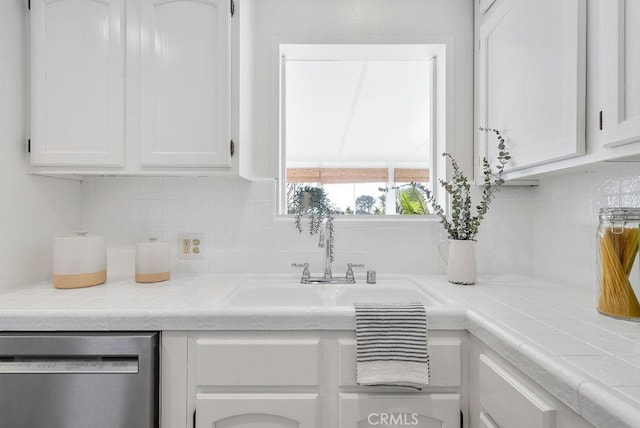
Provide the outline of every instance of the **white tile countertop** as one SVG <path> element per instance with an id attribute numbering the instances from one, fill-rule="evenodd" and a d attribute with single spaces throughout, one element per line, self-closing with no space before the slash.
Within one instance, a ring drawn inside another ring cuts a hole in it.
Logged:
<path id="1" fill-rule="evenodd" d="M 451 330 L 466 329 L 594 425 L 605 427 L 640 427 L 640 323 L 617 320 L 597 314 L 595 291 L 518 276 L 484 276 L 473 286 L 450 285 L 442 275 L 411 276 L 425 290 L 447 304 L 427 308 L 430 329 Z M 0 291 L 0 331 L 91 330 L 228 330 L 279 329 L 342 330 L 355 329 L 354 310 L 350 307 L 322 307 L 252 306 L 236 308 L 224 304 L 224 300 L 248 275 L 178 274 L 168 282 L 153 284 L 137 284 L 129 277 L 110 277 L 106 284 L 85 289 L 57 290 L 49 282 Z"/>
<path id="2" fill-rule="evenodd" d="M 596 291 L 581 287 L 574 287 L 518 276 L 501 275 L 481 278 L 475 286 L 456 286 L 434 276 L 417 277 L 423 282 L 460 304 L 465 304 L 469 308 L 466 319 L 467 330 L 477 337 L 571 408 L 597 427 L 640 427 L 640 322 L 616 320 L 599 314 L 596 309 Z"/>

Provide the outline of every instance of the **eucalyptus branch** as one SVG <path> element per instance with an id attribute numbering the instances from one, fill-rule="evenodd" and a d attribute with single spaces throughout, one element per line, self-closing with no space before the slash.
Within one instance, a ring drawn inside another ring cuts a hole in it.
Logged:
<path id="1" fill-rule="evenodd" d="M 454 157 L 448 153 L 443 153 L 442 156 L 448 159 L 452 165 L 453 175 L 450 180 L 441 179 L 438 181 L 450 198 L 451 205 L 450 216 L 446 214 L 445 210 L 435 198 L 433 192 L 421 184 L 413 182 L 407 185 L 421 190 L 425 195 L 427 202 L 431 205 L 434 215 L 438 216 L 450 239 L 461 240 L 475 240 L 479 227 L 487 212 L 490 204 L 499 188 L 504 182 L 503 175 L 505 166 L 511 158 L 505 144 L 505 140 L 497 129 L 490 129 L 480 128 L 481 130 L 495 133 L 498 140 L 498 153 L 496 157 L 497 165 L 493 170 L 488 159 L 484 156 L 482 164 L 483 181 L 482 185 L 483 189 L 481 199 L 475 207 L 475 215 L 472 215 L 473 204 L 471 194 L 471 183 L 461 169 Z"/>

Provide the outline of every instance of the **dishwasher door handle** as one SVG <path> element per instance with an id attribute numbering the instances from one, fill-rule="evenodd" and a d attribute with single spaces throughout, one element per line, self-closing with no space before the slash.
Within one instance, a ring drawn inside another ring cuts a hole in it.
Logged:
<path id="1" fill-rule="evenodd" d="M 36 357 L 0 357 L 0 374 L 34 374 L 38 373 L 43 374 L 134 374 L 139 372 L 139 363 L 137 357 L 89 357 L 85 356 L 79 357 L 38 356 Z"/>

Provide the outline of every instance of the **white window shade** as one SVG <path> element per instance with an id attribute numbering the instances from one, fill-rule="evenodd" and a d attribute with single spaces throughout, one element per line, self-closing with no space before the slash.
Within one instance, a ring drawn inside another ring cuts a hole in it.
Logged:
<path id="1" fill-rule="evenodd" d="M 286 164 L 288 168 L 335 167 L 383 167 L 391 165 L 415 168 L 427 168 L 431 161 L 432 72 L 431 60 L 296 60 L 285 59 L 285 118 Z"/>

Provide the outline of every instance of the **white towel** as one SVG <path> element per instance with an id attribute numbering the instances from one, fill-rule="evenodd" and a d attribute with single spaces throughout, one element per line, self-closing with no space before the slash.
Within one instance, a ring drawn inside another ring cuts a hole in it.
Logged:
<path id="1" fill-rule="evenodd" d="M 354 304 L 356 315 L 357 373 L 357 384 L 364 385 L 397 386 L 419 389 L 423 386 L 429 384 L 429 363 L 426 313 L 423 305 L 418 302 L 402 304 L 370 304 L 358 303 Z"/>

